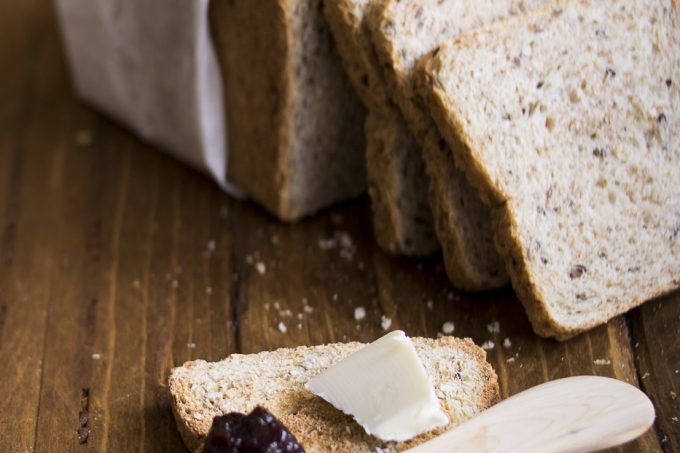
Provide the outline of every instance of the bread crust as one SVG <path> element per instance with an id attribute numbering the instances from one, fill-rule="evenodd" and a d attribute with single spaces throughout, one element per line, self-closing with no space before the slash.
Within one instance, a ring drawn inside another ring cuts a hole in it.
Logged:
<path id="1" fill-rule="evenodd" d="M 427 184 L 424 169 L 415 144 L 398 112 L 386 115 L 379 113 L 369 112 L 366 123 L 367 146 L 366 153 L 367 167 L 369 178 L 369 192 L 372 200 L 373 222 L 377 240 L 382 249 L 390 253 L 414 256 L 428 256 L 440 249 L 433 227 L 431 210 L 427 199 Z"/>
<path id="2" fill-rule="evenodd" d="M 398 221 L 393 196 L 394 190 L 393 186 L 394 182 L 389 176 L 394 174 L 393 163 L 391 156 L 393 141 L 393 131 L 387 119 L 378 114 L 369 111 L 366 120 L 365 130 L 367 146 L 366 151 L 367 171 L 373 218 L 373 225 L 376 241 L 381 249 L 389 253 L 397 254 L 404 250 L 403 243 L 397 230 Z"/>
<path id="3" fill-rule="evenodd" d="M 359 97 L 367 109 L 376 113 L 391 114 L 393 109 L 383 81 L 382 74 L 373 50 L 368 31 L 365 26 L 365 18 L 374 9 L 379 7 L 386 0 L 337 0 L 324 2 L 324 13 L 330 27 L 344 67 Z"/>

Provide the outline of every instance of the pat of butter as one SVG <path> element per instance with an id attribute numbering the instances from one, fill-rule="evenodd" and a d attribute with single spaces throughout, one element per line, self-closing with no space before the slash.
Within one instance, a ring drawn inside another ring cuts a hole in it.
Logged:
<path id="1" fill-rule="evenodd" d="M 315 377 L 306 384 L 306 388 L 327 401 L 340 410 L 352 416 L 368 433 L 386 441 L 404 441 L 441 426 L 448 424 L 449 420 L 440 407 L 432 385 L 410 339 L 401 331 L 394 331 L 366 346 Z"/>

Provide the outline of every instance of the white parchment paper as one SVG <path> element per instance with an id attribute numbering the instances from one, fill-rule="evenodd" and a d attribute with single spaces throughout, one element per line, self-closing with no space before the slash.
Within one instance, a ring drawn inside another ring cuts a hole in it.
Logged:
<path id="1" fill-rule="evenodd" d="M 76 90 L 83 99 L 125 124 L 145 140 L 155 144 L 189 164 L 213 177 L 221 187 L 234 195 L 242 194 L 226 180 L 227 146 L 222 80 L 209 30 L 208 13 L 209 0 L 54 0 Z"/>

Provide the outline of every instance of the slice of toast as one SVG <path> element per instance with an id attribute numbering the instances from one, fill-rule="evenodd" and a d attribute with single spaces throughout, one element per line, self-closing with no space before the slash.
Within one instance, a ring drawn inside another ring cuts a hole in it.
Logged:
<path id="1" fill-rule="evenodd" d="M 566 0 L 536 12 L 460 38 L 443 47 L 425 64 L 426 94 L 431 113 L 454 151 L 455 159 L 494 207 L 498 225 L 495 238 L 514 285 L 537 334 L 564 339 L 599 324 L 646 301 L 680 287 L 680 5 L 670 0 Z"/>
<path id="2" fill-rule="evenodd" d="M 334 37 L 340 56 L 350 80 L 368 112 L 365 128 L 367 173 L 373 213 L 373 223 L 377 241 L 382 249 L 391 253 L 410 255 L 430 255 L 439 249 L 428 199 L 428 182 L 420 152 L 406 128 L 400 113 L 390 100 L 366 25 L 366 16 L 378 8 L 386 0 L 338 0 L 325 2 L 324 11 Z"/>
<path id="3" fill-rule="evenodd" d="M 192 361 L 172 370 L 168 381 L 172 402 L 172 407 L 179 430 L 188 448 L 198 452 L 215 416 L 234 411 L 247 413 L 259 404 L 272 412 L 295 436 L 307 452 L 373 452 L 380 448 L 390 451 L 400 451 L 423 442 L 464 421 L 495 403 L 499 398 L 497 375 L 486 361 L 486 353 L 470 340 L 445 337 L 439 339 L 414 338 L 413 343 L 433 384 L 441 406 L 451 421 L 448 426 L 419 436 L 407 442 L 385 442 L 368 435 L 353 419 L 302 387 L 308 380 L 362 347 L 361 343 L 330 344 L 321 346 L 286 349 L 247 355 L 235 354 L 220 362 Z"/>
<path id="4" fill-rule="evenodd" d="M 420 147 L 430 179 L 432 207 L 434 212 L 436 229 L 443 251 L 447 273 L 454 286 L 469 290 L 484 290 L 503 286 L 508 280 L 503 263 L 494 247 L 491 218 L 477 191 L 470 186 L 462 172 L 455 167 L 450 152 L 417 96 L 413 77 L 415 64 L 421 57 L 441 44 L 462 33 L 522 11 L 548 0 L 487 0 L 475 2 L 473 8 L 467 0 L 387 0 L 379 13 L 367 17 L 376 53 L 381 63 L 391 96 L 399 106 Z"/>
<path id="5" fill-rule="evenodd" d="M 366 190 L 365 147 L 363 130 L 365 112 L 342 68 L 329 28 L 323 16 L 322 0 L 215 0 L 210 2 L 211 26 L 224 79 L 225 105 L 228 127 L 228 178 L 281 220 L 292 221 L 338 201 L 359 195 Z"/>

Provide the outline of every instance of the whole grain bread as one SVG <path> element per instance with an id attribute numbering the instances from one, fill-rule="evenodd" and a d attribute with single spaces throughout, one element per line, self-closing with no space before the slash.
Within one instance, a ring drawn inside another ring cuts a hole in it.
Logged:
<path id="1" fill-rule="evenodd" d="M 680 286 L 680 18 L 678 2 L 667 0 L 566 0 L 528 15 L 461 37 L 444 46 L 426 63 L 423 76 L 429 88 L 424 90 L 432 114 L 454 152 L 455 159 L 491 203 L 497 220 L 496 241 L 515 287 L 537 334 L 565 339 Z"/>
<path id="2" fill-rule="evenodd" d="M 487 0 L 475 2 L 473 8 L 467 0 L 387 0 L 379 13 L 367 17 L 376 52 L 384 70 L 391 97 L 397 102 L 422 151 L 431 185 L 431 204 L 434 212 L 436 229 L 443 251 L 447 273 L 454 286 L 469 290 L 483 290 L 504 286 L 508 278 L 501 260 L 493 244 L 493 228 L 489 211 L 480 198 L 479 193 L 470 186 L 463 173 L 454 165 L 450 151 L 418 98 L 413 75 L 416 63 L 421 57 L 441 44 L 462 33 L 523 11 L 548 0 Z"/>
<path id="3" fill-rule="evenodd" d="M 190 451 L 198 452 L 215 416 L 233 411 L 248 412 L 258 405 L 265 407 L 284 423 L 308 452 L 373 452 L 380 448 L 384 451 L 400 451 L 416 445 L 464 421 L 495 403 L 499 398 L 497 376 L 486 360 L 486 353 L 470 340 L 444 337 L 439 339 L 414 338 L 413 343 L 433 384 L 441 406 L 451 421 L 448 426 L 419 436 L 407 442 L 384 442 L 367 434 L 354 420 L 304 388 L 305 382 L 365 345 L 357 342 L 279 350 L 248 355 L 235 354 L 220 362 L 192 361 L 172 370 L 168 383 L 172 400 L 172 407 L 179 430 Z"/>
<path id="4" fill-rule="evenodd" d="M 322 11 L 322 0 L 212 0 L 210 10 L 211 26 L 223 74 L 228 132 L 228 178 L 280 219 L 290 221 L 298 219 L 334 202 L 361 194 L 366 190 L 363 125 L 364 110 L 343 70 Z"/>
<path id="5" fill-rule="evenodd" d="M 367 173 L 373 213 L 373 223 L 377 241 L 383 250 L 393 253 L 409 255 L 428 255 L 438 251 L 439 245 L 434 230 L 433 220 L 428 201 L 428 180 L 420 152 L 406 127 L 399 111 L 389 98 L 381 70 L 372 45 L 365 18 L 383 4 L 386 0 L 335 0 L 325 2 L 325 14 L 336 42 L 341 59 L 353 85 L 368 112 L 365 129 Z"/>

